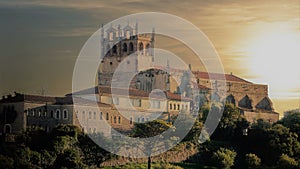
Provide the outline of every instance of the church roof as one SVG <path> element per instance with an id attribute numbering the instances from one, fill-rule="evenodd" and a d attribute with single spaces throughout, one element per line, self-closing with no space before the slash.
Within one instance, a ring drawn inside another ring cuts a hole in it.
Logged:
<path id="1" fill-rule="evenodd" d="M 220 80 L 224 80 L 224 76 L 226 80 L 226 81 L 237 82 L 245 83 L 249 83 L 252 84 L 251 82 L 247 81 L 246 80 L 236 76 L 232 74 L 228 74 L 212 73 L 196 71 L 193 71 L 193 74 L 197 76 L 201 79 Z"/>
<path id="2" fill-rule="evenodd" d="M 112 88 L 109 86 L 101 86 L 97 87 L 98 86 L 86 89 L 66 95 L 66 96 L 79 95 L 102 94 L 107 94 L 111 95 L 112 93 Z M 150 93 L 142 90 L 131 88 L 127 89 L 123 88 L 113 88 L 114 93 L 117 95 L 126 95 L 140 97 L 149 97 Z M 167 97 L 167 99 L 176 100 L 190 100 L 190 99 L 180 96 L 182 95 L 172 93 L 167 91 L 163 93 L 165 93 L 165 96 L 161 95 L 160 92 L 150 94 L 152 95 L 150 96 L 158 99 L 162 99 L 165 97 Z"/>

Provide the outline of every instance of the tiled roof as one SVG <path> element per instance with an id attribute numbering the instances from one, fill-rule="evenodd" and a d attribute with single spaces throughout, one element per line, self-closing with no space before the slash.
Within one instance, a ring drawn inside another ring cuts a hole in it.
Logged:
<path id="1" fill-rule="evenodd" d="M 252 83 L 250 82 L 245 80 L 232 74 L 226 74 L 212 73 L 196 71 L 193 71 L 193 74 L 201 79 L 205 79 L 218 80 L 224 80 L 225 77 L 226 81 L 236 82 L 247 83 Z"/>
<path id="2" fill-rule="evenodd" d="M 150 93 L 145 91 L 132 88 L 128 89 L 122 88 L 113 88 L 113 92 L 117 95 L 121 95 L 126 96 L 127 94 L 130 96 L 143 97 L 148 98 L 150 94 Z M 99 94 L 107 94 L 111 95 L 112 93 L 112 88 L 109 86 L 98 86 L 100 87 L 95 87 L 82 90 L 74 93 L 73 95 L 80 95 Z M 163 98 L 166 96 L 169 99 L 174 100 L 190 100 L 190 99 L 183 97 L 180 96 L 182 95 L 172 93 L 167 91 L 164 91 L 165 95 L 164 97 L 158 93 L 152 93 L 151 96 L 152 97 L 159 99 L 160 97 L 161 99 Z M 65 96 L 70 96 L 73 94 L 68 94 Z"/>
<path id="3" fill-rule="evenodd" d="M 78 97 L 74 97 L 66 96 L 68 97 L 64 97 L 57 100 L 56 103 L 53 104 L 58 105 L 71 105 L 75 104 L 76 105 L 80 105 L 93 106 L 98 105 L 100 107 L 112 107 L 108 104 L 107 104 L 99 102 L 95 102 L 91 100 L 86 99 Z"/>
<path id="4" fill-rule="evenodd" d="M 77 92 L 74 92 L 73 95 L 84 95 L 95 94 L 99 94 L 98 87 L 99 86 L 94 86 L 96 87 L 93 87 L 86 89 L 81 90 Z M 68 93 L 70 94 L 66 94 L 66 96 L 72 96 L 72 93 Z"/>

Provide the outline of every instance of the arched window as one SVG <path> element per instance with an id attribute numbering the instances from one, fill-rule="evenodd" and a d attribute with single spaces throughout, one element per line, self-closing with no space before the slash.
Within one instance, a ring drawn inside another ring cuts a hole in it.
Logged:
<path id="1" fill-rule="evenodd" d="M 126 32 L 126 38 L 129 39 L 130 37 L 130 31 L 128 29 Z"/>
<path id="2" fill-rule="evenodd" d="M 65 109 L 63 112 L 63 118 L 66 119 L 68 118 L 68 111 Z"/>
<path id="3" fill-rule="evenodd" d="M 170 104 L 170 110 L 172 110 L 172 104 Z"/>
<path id="4" fill-rule="evenodd" d="M 126 53 L 127 53 L 127 43 L 123 43 L 123 52 Z"/>
<path id="5" fill-rule="evenodd" d="M 12 132 L 11 129 L 12 131 L 11 126 L 10 124 L 5 124 L 4 129 L 4 133 L 11 133 Z"/>
<path id="6" fill-rule="evenodd" d="M 85 120 L 85 111 L 83 111 L 82 114 L 82 119 Z"/>
<path id="7" fill-rule="evenodd" d="M 181 105 L 177 104 L 177 110 L 180 110 L 180 106 Z"/>
<path id="8" fill-rule="evenodd" d="M 100 112 L 100 120 L 104 119 L 103 118 L 103 114 L 104 113 Z"/>
<path id="9" fill-rule="evenodd" d="M 58 108 L 56 111 L 56 116 L 55 114 L 56 119 L 60 119 L 60 110 Z"/>
<path id="10" fill-rule="evenodd" d="M 119 125 L 121 122 L 121 117 L 119 115 L 118 120 Z"/>
<path id="11" fill-rule="evenodd" d="M 149 42 L 146 46 L 146 55 L 149 55 L 150 53 L 150 46 Z"/>
<path id="12" fill-rule="evenodd" d="M 174 102 L 173 109 L 176 110 L 176 104 Z"/>
<path id="13" fill-rule="evenodd" d="M 226 99 L 226 103 L 228 104 L 232 104 L 235 105 L 235 99 L 233 95 L 231 93 Z"/>
<path id="14" fill-rule="evenodd" d="M 129 51 L 132 52 L 133 52 L 134 48 L 133 43 L 131 41 L 129 44 Z"/>
<path id="15" fill-rule="evenodd" d="M 239 101 L 238 106 L 242 108 L 251 109 L 252 109 L 252 101 L 248 96 L 247 94 L 244 98 Z"/>
<path id="16" fill-rule="evenodd" d="M 114 45 L 112 50 L 113 54 L 117 54 L 117 47 L 118 46 Z"/>
<path id="17" fill-rule="evenodd" d="M 114 118 L 114 123 L 117 123 L 117 119 L 115 115 Z"/>
<path id="18" fill-rule="evenodd" d="M 92 112 L 89 112 L 89 119 L 93 118 L 92 117 Z"/>
<path id="19" fill-rule="evenodd" d="M 144 46 L 142 42 L 140 42 L 139 45 L 139 50 L 141 55 L 145 54 L 144 53 Z"/>
<path id="20" fill-rule="evenodd" d="M 96 112 L 94 112 L 93 119 L 96 119 Z"/>
<path id="21" fill-rule="evenodd" d="M 109 120 L 109 113 L 107 111 L 106 116 L 106 120 Z"/>
<path id="22" fill-rule="evenodd" d="M 133 124 L 133 119 L 134 118 L 130 117 L 130 122 L 128 123 Z"/>

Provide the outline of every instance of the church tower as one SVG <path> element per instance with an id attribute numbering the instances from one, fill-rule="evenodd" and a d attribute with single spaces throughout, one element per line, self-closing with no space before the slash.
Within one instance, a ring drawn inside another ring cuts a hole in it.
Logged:
<path id="1" fill-rule="evenodd" d="M 120 24 L 116 28 L 112 24 L 107 30 L 103 30 L 103 27 L 102 27 L 100 39 L 102 44 L 101 49 L 101 57 L 104 56 L 100 64 L 98 75 L 98 85 L 111 85 L 112 78 L 116 70 L 121 62 L 126 58 L 126 62 L 123 74 L 135 72 L 136 73 L 142 71 L 151 67 L 154 60 L 154 51 L 151 49 L 154 48 L 154 29 L 151 34 L 138 34 L 138 23 L 135 24 L 134 29 L 129 23 L 122 28 Z M 122 79 L 113 79 L 115 80 L 122 81 Z M 122 66 L 125 64 L 123 62 Z M 124 77 L 119 78 L 125 78 Z"/>

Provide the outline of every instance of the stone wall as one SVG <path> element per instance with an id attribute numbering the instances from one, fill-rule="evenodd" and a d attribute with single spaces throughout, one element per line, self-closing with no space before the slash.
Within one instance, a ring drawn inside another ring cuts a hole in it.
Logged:
<path id="1" fill-rule="evenodd" d="M 264 112 L 254 112 L 244 111 L 243 114 L 246 119 L 251 123 L 255 122 L 256 120 L 261 119 L 265 120 L 271 123 L 277 122 L 279 118 L 279 114 L 278 113 Z"/>

